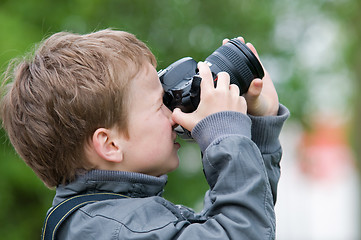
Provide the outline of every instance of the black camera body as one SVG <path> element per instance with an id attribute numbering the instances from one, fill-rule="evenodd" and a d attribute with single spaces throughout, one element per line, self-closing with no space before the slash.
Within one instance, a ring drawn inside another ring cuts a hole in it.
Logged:
<path id="1" fill-rule="evenodd" d="M 220 47 L 204 60 L 209 66 L 216 84 L 216 77 L 219 72 L 227 72 L 230 76 L 230 80 L 231 84 L 236 84 L 240 90 L 240 95 L 245 94 L 254 78 L 263 78 L 264 74 L 263 68 L 257 58 L 247 46 L 238 39 L 235 38 Z M 197 62 L 190 57 L 185 57 L 171 64 L 165 69 L 158 72 L 159 79 L 165 92 L 163 100 L 164 104 L 172 111 L 176 108 L 180 108 L 184 112 L 193 112 L 198 106 L 200 99 L 200 87 L 201 77 L 198 75 Z M 177 133 L 183 138 L 188 139 L 192 138 L 188 131 L 178 129 Z"/>

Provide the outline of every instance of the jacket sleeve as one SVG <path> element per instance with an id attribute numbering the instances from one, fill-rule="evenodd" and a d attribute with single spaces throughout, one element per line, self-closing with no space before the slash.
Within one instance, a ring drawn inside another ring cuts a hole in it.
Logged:
<path id="1" fill-rule="evenodd" d="M 280 159 L 281 153 L 277 134 L 259 145 L 267 148 L 266 144 L 277 142 L 279 147 L 272 148 L 272 153 L 268 155 L 268 150 L 262 154 L 256 143 L 251 140 L 252 124 L 251 120 L 247 115 L 231 112 L 222 112 L 210 116 L 200 122 L 192 132 L 193 136 L 199 144 L 203 153 L 203 160 L 204 172 L 210 188 L 206 195 L 204 209 L 201 214 L 206 221 L 202 224 L 191 224 L 181 231 L 178 239 L 201 239 L 275 239 L 275 224 L 274 203 L 270 179 L 266 165 L 271 155 L 276 159 Z M 277 127 L 279 132 L 285 119 L 276 121 L 283 123 L 276 126 L 269 124 L 269 118 L 255 127 Z M 278 181 L 278 177 L 271 177 L 272 181 Z"/>
<path id="2" fill-rule="evenodd" d="M 289 116 L 290 114 L 288 110 L 284 105 L 280 105 L 279 110 L 277 116 L 269 116 L 265 117 L 249 116 L 252 121 L 252 139 L 260 150 L 266 169 L 272 192 L 274 204 L 276 203 L 277 195 L 277 187 L 280 176 L 281 169 L 280 168 L 280 163 L 282 155 L 282 150 L 280 142 L 279 137 L 283 124 Z"/>

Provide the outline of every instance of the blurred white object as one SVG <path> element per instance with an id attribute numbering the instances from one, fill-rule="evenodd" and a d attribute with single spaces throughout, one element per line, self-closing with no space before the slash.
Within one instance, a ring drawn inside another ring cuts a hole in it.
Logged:
<path id="1" fill-rule="evenodd" d="M 359 240 L 360 213 L 359 182 L 358 173 L 355 167 L 352 153 L 344 137 L 344 132 L 342 126 L 331 126 L 324 122 L 315 126 L 315 132 L 306 135 L 302 132 L 301 128 L 290 123 L 284 128 L 281 138 L 284 154 L 281 164 L 282 172 L 278 192 L 278 200 L 276 205 L 277 227 L 277 240 Z"/>

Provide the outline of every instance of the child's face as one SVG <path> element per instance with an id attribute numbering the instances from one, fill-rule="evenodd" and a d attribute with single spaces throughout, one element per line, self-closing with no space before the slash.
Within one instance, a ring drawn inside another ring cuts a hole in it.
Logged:
<path id="1" fill-rule="evenodd" d="M 131 84 L 130 95 L 129 117 L 128 120 L 129 140 L 126 141 L 124 152 L 124 162 L 130 167 L 130 171 L 143 173 L 155 176 L 159 176 L 167 173 L 177 168 L 179 164 L 179 160 L 177 152 L 180 147 L 179 143 L 175 143 L 176 135 L 174 129 L 175 125 L 171 116 L 172 112 L 163 104 L 163 89 L 159 80 L 156 69 L 148 63 Z"/>

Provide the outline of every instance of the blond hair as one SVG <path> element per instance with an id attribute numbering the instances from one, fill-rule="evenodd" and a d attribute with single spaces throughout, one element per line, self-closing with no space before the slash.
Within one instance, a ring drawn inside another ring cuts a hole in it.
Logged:
<path id="1" fill-rule="evenodd" d="M 53 35 L 41 43 L 37 51 L 29 58 L 25 58 L 15 64 L 11 64 L 6 72 L 3 84 L 4 93 L 2 98 L 0 112 L 4 127 L 16 151 L 48 187 L 52 187 L 72 181 L 79 170 L 87 170 L 91 168 L 84 155 L 84 145 L 98 127 L 110 128 L 116 126 L 127 135 L 127 116 L 129 96 L 129 83 L 143 67 L 147 61 L 156 66 L 155 58 L 147 46 L 133 35 L 126 32 L 108 29 L 84 35 L 61 32 Z"/>

